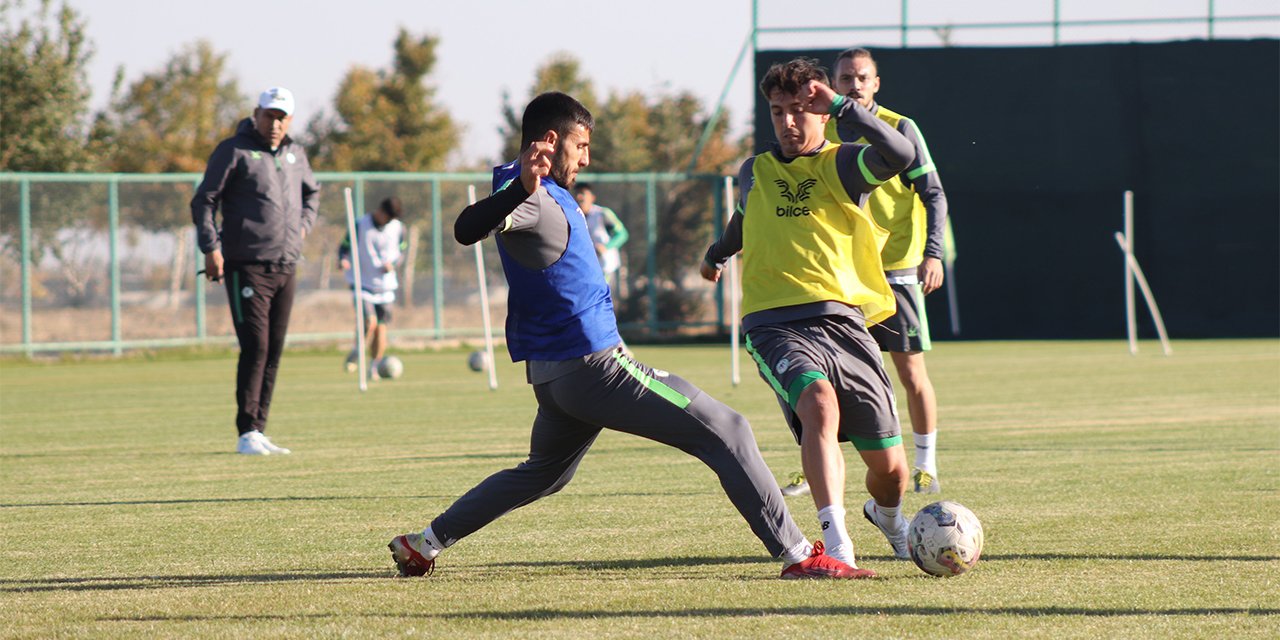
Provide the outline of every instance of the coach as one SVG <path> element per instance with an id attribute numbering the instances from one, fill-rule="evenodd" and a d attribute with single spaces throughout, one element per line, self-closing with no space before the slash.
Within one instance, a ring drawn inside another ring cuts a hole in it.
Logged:
<path id="1" fill-rule="evenodd" d="M 296 264 L 301 255 L 303 240 L 317 219 L 318 187 L 303 149 L 287 135 L 295 108 L 294 98 L 287 89 L 275 87 L 262 92 L 252 116 L 240 122 L 234 136 L 221 142 L 211 154 L 203 179 L 192 200 L 191 209 L 200 248 L 205 255 L 205 275 L 213 282 L 224 278 L 228 300 L 240 348 L 236 384 L 238 453 L 250 455 L 288 454 L 290 450 L 275 445 L 264 435 L 273 389 L 284 344 L 296 286 Z M 215 213 L 221 207 L 221 227 L 215 226 Z"/>

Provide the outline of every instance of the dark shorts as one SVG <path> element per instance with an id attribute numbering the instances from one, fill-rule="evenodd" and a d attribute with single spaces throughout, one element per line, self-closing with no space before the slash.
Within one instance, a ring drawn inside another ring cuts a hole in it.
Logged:
<path id="1" fill-rule="evenodd" d="M 389 325 L 392 319 L 392 303 L 375 303 L 370 301 L 368 297 L 362 297 L 363 315 L 366 325 L 369 325 L 371 318 L 381 325 Z"/>
<path id="2" fill-rule="evenodd" d="M 803 390 L 817 380 L 829 380 L 838 395 L 840 412 L 840 441 L 851 441 L 858 450 L 879 450 L 898 445 L 901 441 L 901 432 L 892 385 L 885 371 L 877 345 L 857 319 L 839 316 L 820 316 L 788 322 L 754 327 L 747 334 L 747 348 L 756 363 L 760 375 L 774 391 L 795 438 L 799 443 L 802 426 L 795 410 L 796 404 Z"/>
<path id="3" fill-rule="evenodd" d="M 890 283 L 891 288 L 894 292 L 897 306 L 897 312 L 882 322 L 870 328 L 870 333 L 878 344 L 881 351 L 903 353 L 925 352 L 931 350 L 931 343 L 923 293 L 919 283 L 909 284 L 900 284 Z"/>

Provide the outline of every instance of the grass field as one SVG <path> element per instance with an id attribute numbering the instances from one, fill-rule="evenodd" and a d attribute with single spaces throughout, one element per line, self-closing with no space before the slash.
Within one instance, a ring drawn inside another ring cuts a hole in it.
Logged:
<path id="1" fill-rule="evenodd" d="M 445 552 L 431 579 L 396 579 L 385 545 L 394 534 L 421 528 L 458 495 L 492 472 L 522 460 L 534 405 L 520 368 L 502 363 L 497 393 L 466 368 L 465 352 L 401 353 L 407 374 L 359 395 L 337 352 L 286 354 L 269 432 L 294 455 L 257 458 L 234 455 L 233 354 L 170 355 L 53 364 L 0 361 L 0 636 L 7 637 L 786 637 L 1278 637 L 1280 625 L 1280 341 L 1177 342 L 1169 359 L 1150 343 L 1134 358 L 1121 342 L 941 343 L 928 361 L 940 400 L 942 494 L 973 509 L 984 522 L 987 548 L 977 569 L 957 579 L 935 579 L 890 558 L 885 540 L 857 514 L 864 497 L 860 464 L 850 452 L 849 525 L 862 563 L 884 577 L 870 582 L 784 582 L 703 465 L 677 451 L 620 433 L 603 434 L 565 491 L 510 514 Z M 780 478 L 798 467 L 798 453 L 764 384 L 748 369 L 737 389 L 728 384 L 728 347 L 638 347 L 639 359 L 679 373 L 748 415 L 769 464 Z M 788 502 L 806 535 L 818 536 L 812 502 L 806 496 Z M 906 508 L 911 514 L 928 500 L 908 493 Z"/>

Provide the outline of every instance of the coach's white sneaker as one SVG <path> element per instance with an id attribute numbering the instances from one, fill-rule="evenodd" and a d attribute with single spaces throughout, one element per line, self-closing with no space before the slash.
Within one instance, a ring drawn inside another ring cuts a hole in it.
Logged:
<path id="1" fill-rule="evenodd" d="M 253 433 L 257 434 L 257 438 L 261 444 L 272 454 L 281 455 L 287 455 L 291 453 L 291 450 L 274 444 L 264 433 L 257 431 L 252 432 Z"/>
<path id="2" fill-rule="evenodd" d="M 269 455 L 273 452 L 262 442 L 261 433 L 255 430 L 243 434 L 238 438 L 237 453 L 245 455 Z"/>
<path id="3" fill-rule="evenodd" d="M 358 368 L 358 349 L 352 349 L 349 353 L 344 364 L 344 370 L 349 373 L 356 372 Z"/>
<path id="4" fill-rule="evenodd" d="M 911 559 L 907 541 L 909 525 L 900 513 L 889 528 L 884 526 L 880 523 L 879 515 L 876 511 L 877 506 L 873 498 L 864 503 L 863 516 L 880 530 L 892 547 L 894 555 L 897 559 L 904 560 Z"/>

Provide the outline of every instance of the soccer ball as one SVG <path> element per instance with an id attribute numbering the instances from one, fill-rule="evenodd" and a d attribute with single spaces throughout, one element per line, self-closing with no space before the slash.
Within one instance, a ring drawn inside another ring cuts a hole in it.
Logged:
<path id="1" fill-rule="evenodd" d="M 946 577 L 960 575 L 970 570 L 977 564 L 983 548 L 984 536 L 981 522 L 969 509 L 953 501 L 940 501 L 925 506 L 913 517 L 908 529 L 908 546 L 912 560 L 923 571 L 933 576 Z"/>
<path id="2" fill-rule="evenodd" d="M 468 366 L 472 371 L 479 372 L 486 370 L 489 364 L 486 352 L 478 350 L 471 353 L 468 358 Z"/>
<path id="3" fill-rule="evenodd" d="M 403 372 L 403 364 L 400 359 L 394 356 L 386 356 L 378 363 L 378 375 L 383 378 L 390 379 L 395 379 L 400 377 Z"/>

